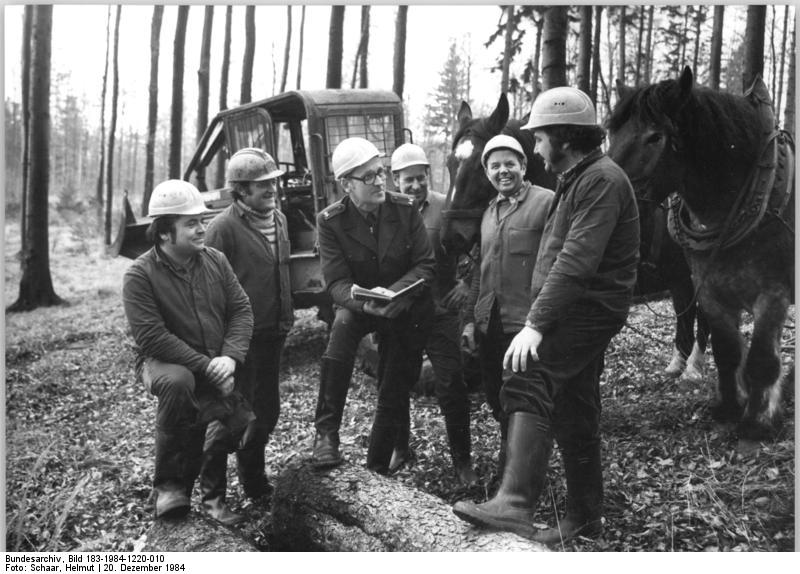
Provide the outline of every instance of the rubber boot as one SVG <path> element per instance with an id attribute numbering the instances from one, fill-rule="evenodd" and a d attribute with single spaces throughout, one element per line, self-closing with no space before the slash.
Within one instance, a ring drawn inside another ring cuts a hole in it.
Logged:
<path id="1" fill-rule="evenodd" d="M 265 496 L 270 497 L 274 489 L 266 476 L 265 459 L 265 450 L 269 437 L 269 433 L 259 432 L 258 425 L 254 422 L 247 428 L 236 452 L 238 476 L 246 496 L 252 499 L 257 499 Z"/>
<path id="2" fill-rule="evenodd" d="M 599 439 L 583 447 L 568 446 L 562 450 L 567 486 L 567 512 L 555 527 L 538 532 L 532 539 L 545 544 L 562 544 L 578 536 L 593 538 L 601 536 L 603 531 L 602 516 L 603 487 L 602 480 L 602 468 Z"/>
<path id="3" fill-rule="evenodd" d="M 227 526 L 232 526 L 241 522 L 246 518 L 242 515 L 234 512 L 229 509 L 223 497 L 217 497 L 203 501 L 203 509 L 205 513 L 213 519 Z"/>
<path id="4" fill-rule="evenodd" d="M 395 442 L 398 427 L 394 425 L 389 425 L 376 420 L 372 428 L 367 455 L 366 465 L 368 469 L 383 475 L 388 475 L 390 462 Z"/>
<path id="5" fill-rule="evenodd" d="M 318 469 L 334 467 L 340 465 L 343 461 L 339 449 L 339 431 L 352 371 L 352 364 L 348 365 L 338 360 L 323 357 L 320 368 L 320 386 L 315 418 L 316 431 L 312 455 L 312 465 Z"/>
<path id="6" fill-rule="evenodd" d="M 155 495 L 155 514 L 156 518 L 170 519 L 184 517 L 190 510 L 190 499 L 186 491 L 185 474 L 186 459 L 184 445 L 187 429 L 183 427 L 174 427 L 168 428 L 156 427 L 155 468 L 153 484 Z"/>
<path id="7" fill-rule="evenodd" d="M 471 450 L 470 429 L 469 425 L 451 425 L 447 424 L 446 428 L 450 450 L 457 478 L 460 485 L 464 487 L 472 487 L 478 485 L 478 477 L 471 463 Z"/>
<path id="8" fill-rule="evenodd" d="M 493 498 L 482 504 L 463 501 L 457 502 L 453 508 L 454 513 L 464 520 L 477 526 L 511 532 L 530 538 L 534 535 L 533 520 L 538 500 L 545 482 L 549 458 L 552 447 L 549 422 L 540 416 L 525 412 L 515 412 L 510 415 L 509 420 L 507 459 L 500 488 Z"/>

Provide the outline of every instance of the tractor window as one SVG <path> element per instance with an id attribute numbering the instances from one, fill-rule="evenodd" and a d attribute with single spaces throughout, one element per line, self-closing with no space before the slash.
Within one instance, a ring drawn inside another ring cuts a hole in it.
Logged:
<path id="1" fill-rule="evenodd" d="M 388 155 L 394 150 L 395 143 L 394 122 L 393 116 L 389 114 L 368 114 L 364 115 L 334 116 L 326 118 L 327 129 L 328 147 L 330 154 L 341 141 L 349 137 L 362 137 L 374 143 L 379 150 Z"/>
<path id="2" fill-rule="evenodd" d="M 269 153 L 273 153 L 273 142 L 272 123 L 270 117 L 264 110 L 254 109 L 228 118 L 226 122 L 227 141 L 229 155 L 243 148 L 253 147 L 265 150 Z"/>

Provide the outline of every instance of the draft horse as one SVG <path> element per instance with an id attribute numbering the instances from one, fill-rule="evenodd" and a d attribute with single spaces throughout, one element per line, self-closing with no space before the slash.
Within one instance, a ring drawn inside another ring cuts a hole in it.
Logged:
<path id="1" fill-rule="evenodd" d="M 443 214 L 443 243 L 448 250 L 464 253 L 469 252 L 478 240 L 482 215 L 496 191 L 487 178 L 479 159 L 489 138 L 503 132 L 517 138 L 526 152 L 527 166 L 525 180 L 555 190 L 556 177 L 546 171 L 541 158 L 533 153 L 534 141 L 530 131 L 520 129 L 525 120 L 509 119 L 509 107 L 506 95 L 502 93 L 495 109 L 488 117 L 474 118 L 469 104 L 463 101 L 458 115 L 459 127 L 454 137 L 448 160 L 450 175 L 450 185 Z M 637 294 L 644 297 L 670 290 L 677 316 L 675 343 L 676 353 L 666 371 L 670 376 L 678 376 L 686 367 L 686 376 L 695 380 L 701 378 L 702 361 L 707 338 L 705 324 L 694 300 L 690 272 L 682 251 L 661 228 L 666 228 L 666 213 L 658 203 L 646 200 L 639 203 L 642 226 L 642 257 L 638 275 Z M 696 315 L 698 320 L 698 336 L 695 340 L 694 327 Z"/>
<path id="2" fill-rule="evenodd" d="M 744 97 L 695 86 L 692 71 L 687 66 L 679 78 L 632 90 L 617 104 L 607 122 L 610 138 L 609 155 L 626 171 L 638 193 L 657 203 L 674 193 L 668 220 L 670 234 L 683 248 L 690 265 L 696 296 L 709 321 L 714 359 L 718 370 L 717 394 L 711 410 L 714 420 L 737 423 L 738 438 L 750 441 L 772 438 L 780 428 L 781 369 L 780 340 L 789 305 L 794 301 L 794 143 L 788 134 L 777 129 L 768 93 L 760 77 Z M 754 328 L 748 350 L 739 328 L 743 310 L 753 314 Z"/>

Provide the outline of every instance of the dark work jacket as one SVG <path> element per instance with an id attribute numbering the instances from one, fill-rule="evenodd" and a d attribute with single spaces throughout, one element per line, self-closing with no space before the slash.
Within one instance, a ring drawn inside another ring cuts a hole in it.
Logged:
<path id="1" fill-rule="evenodd" d="M 435 277 L 432 283 L 432 292 L 437 314 L 448 312 L 441 304 L 442 298 L 450 292 L 456 283 L 457 254 L 446 252 L 441 242 L 442 211 L 446 201 L 446 196 L 433 190 L 429 190 L 426 198 L 418 208 L 423 218 L 424 225 L 436 259 L 436 266 Z"/>
<path id="2" fill-rule="evenodd" d="M 335 304 L 359 312 L 363 310 L 363 302 L 352 299 L 350 295 L 351 285 L 356 284 L 369 289 L 378 286 L 397 291 L 422 278 L 429 284 L 434 276 L 435 260 L 422 219 L 411 197 L 397 193 L 386 192 L 386 201 L 381 205 L 378 226 L 378 238 L 373 236 L 366 221 L 347 195 L 321 212 L 317 217 L 318 238 L 322 269 L 327 288 Z"/>
<path id="3" fill-rule="evenodd" d="M 545 223 L 554 195 L 552 191 L 525 181 L 516 196 L 507 200 L 511 203 L 500 218 L 498 208 L 499 194 L 491 200 L 482 218 L 480 240 L 480 270 L 473 275 L 471 292 L 467 305 L 467 321 L 474 320 L 476 327 L 486 333 L 493 305 L 497 302 L 500 319 L 504 333 L 516 333 L 525 326 L 525 318 L 531 306 L 531 279 Z"/>
<path id="4" fill-rule="evenodd" d="M 253 326 L 253 316 L 248 298 L 238 281 L 226 257 L 219 251 L 207 247 L 196 255 L 189 271 L 176 267 L 158 248 L 153 247 L 136 259 L 125 274 L 123 281 L 123 305 L 133 336 L 141 355 L 184 366 L 195 373 L 204 373 L 211 359 L 218 356 L 228 356 L 243 364 L 247 353 Z"/>
<path id="5" fill-rule="evenodd" d="M 250 300 L 254 316 L 254 332 L 270 331 L 277 335 L 284 335 L 290 331 L 294 321 L 291 294 L 290 269 L 290 246 L 285 215 L 275 209 L 276 245 L 271 246 L 261 232 L 250 224 L 243 209 L 234 203 L 214 218 L 209 224 L 206 234 L 206 245 L 220 250 L 225 254 Z"/>
<path id="6" fill-rule="evenodd" d="M 565 314 L 575 302 L 592 302 L 608 309 L 611 314 L 626 316 L 631 302 L 639 257 L 640 232 L 638 210 L 633 190 L 628 178 L 620 167 L 598 149 L 588 155 L 579 163 L 560 177 L 553 205 L 546 224 L 532 279 L 533 304 L 527 317 L 527 323 L 540 332 L 545 333 Z"/>

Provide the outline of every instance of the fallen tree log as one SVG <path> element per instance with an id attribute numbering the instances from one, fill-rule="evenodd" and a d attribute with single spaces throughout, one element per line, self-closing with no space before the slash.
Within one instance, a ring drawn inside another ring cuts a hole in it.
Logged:
<path id="1" fill-rule="evenodd" d="M 191 512 L 186 518 L 171 520 L 155 520 L 153 525 L 147 533 L 144 545 L 141 550 L 145 552 L 258 552 L 258 548 L 233 529 L 225 526 L 199 513 Z"/>
<path id="2" fill-rule="evenodd" d="M 456 551 L 547 551 L 546 547 L 510 533 L 491 532 L 475 528 L 454 515 L 449 504 L 436 497 L 407 486 L 397 481 L 347 463 L 338 468 L 326 471 L 314 471 L 306 461 L 291 463 L 277 479 L 272 506 L 273 549 L 287 551 Z"/>

